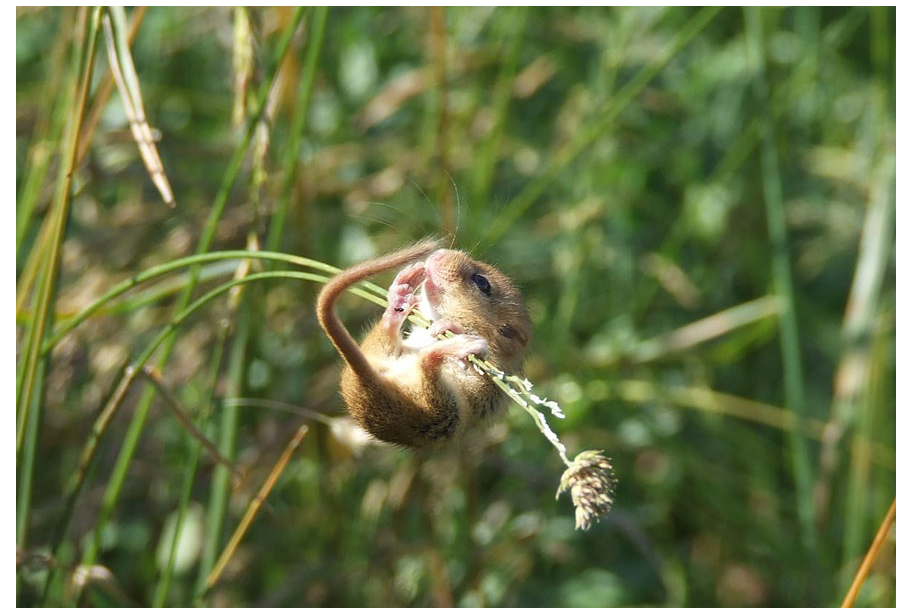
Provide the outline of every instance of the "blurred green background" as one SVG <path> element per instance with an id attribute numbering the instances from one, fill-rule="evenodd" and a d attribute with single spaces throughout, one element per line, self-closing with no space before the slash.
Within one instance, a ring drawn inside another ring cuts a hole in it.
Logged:
<path id="1" fill-rule="evenodd" d="M 156 8 L 126 11 L 140 92 L 177 205 L 165 206 L 141 161 L 118 89 L 111 89 L 105 38 L 100 29 L 69 208 L 59 240 L 59 273 L 41 299 L 56 203 L 74 91 L 92 12 L 74 8 L 16 10 L 17 366 L 42 302 L 49 303 L 48 327 L 58 327 L 123 278 L 203 249 L 244 249 L 247 243 L 342 266 L 434 233 L 500 267 L 521 286 L 536 327 L 526 369 L 537 393 L 560 402 L 568 417 L 552 424 L 570 450 L 603 449 L 620 478 L 614 512 L 586 532 L 576 531 L 570 499 L 553 500 L 563 466 L 525 413 L 514 407 L 503 422 L 455 452 L 427 456 L 363 443 L 349 434 L 336 388 L 340 362 L 313 315 L 316 284 L 292 280 L 259 281 L 211 302 L 181 327 L 161 374 L 174 397 L 238 465 L 244 477 L 235 484 L 139 378 L 102 436 L 84 484 L 69 515 L 64 500 L 95 420 L 125 370 L 173 316 L 191 279 L 180 271 L 126 293 L 65 336 L 38 366 L 22 444 L 17 446 L 18 603 L 54 606 L 188 605 L 298 425 L 306 419 L 291 406 L 335 417 L 331 425 L 307 418 L 309 431 L 205 602 L 213 606 L 773 606 L 838 606 L 894 496 L 894 25 L 894 8 L 425 8 Z M 874 564 L 857 606 L 894 606 L 894 534 Z M 227 260 L 204 265 L 195 296 L 230 279 L 241 263 Z M 355 332 L 379 314 L 379 307 L 346 297 L 341 312 Z M 170 567 L 170 549 L 179 509 L 182 532 Z"/>

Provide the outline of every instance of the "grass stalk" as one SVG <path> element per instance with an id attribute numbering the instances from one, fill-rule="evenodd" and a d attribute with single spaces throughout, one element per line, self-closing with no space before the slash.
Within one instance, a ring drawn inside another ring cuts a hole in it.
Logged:
<path id="1" fill-rule="evenodd" d="M 883 544 L 894 522 L 896 514 L 896 499 L 893 499 L 890 507 L 878 530 L 874 539 L 859 568 L 841 605 L 841 608 L 850 608 L 854 605 L 862 586 L 879 554 Z"/>
<path id="2" fill-rule="evenodd" d="M 27 156 L 27 162 L 23 185 L 17 194 L 16 221 L 16 253 L 18 259 L 23 240 L 33 218 L 33 213 L 52 161 L 55 143 L 59 143 L 60 137 L 66 121 L 68 96 L 60 93 L 69 89 L 69 83 L 61 72 L 64 54 L 72 39 L 71 33 L 74 27 L 66 15 L 71 9 L 67 8 L 62 11 L 61 23 L 56 41 L 50 52 L 49 63 L 51 72 L 42 95 L 42 101 Z M 70 73 L 75 76 L 77 68 L 76 64 Z M 79 61 L 79 56 L 75 52 L 74 57 L 75 62 Z"/>
<path id="3" fill-rule="evenodd" d="M 25 549 L 27 545 L 28 525 L 31 508 L 32 484 L 36 447 L 40 425 L 41 411 L 40 403 L 35 403 L 31 409 L 27 423 L 24 448 L 22 452 L 22 457 L 17 474 L 18 487 L 17 492 L 16 527 L 16 543 L 18 548 Z M 37 377 L 37 382 L 43 383 L 48 359 L 42 358 L 40 362 Z M 43 392 L 43 387 L 39 386 L 35 396 L 36 401 L 39 401 Z"/>
<path id="4" fill-rule="evenodd" d="M 152 130 L 146 118 L 139 81 L 134 65 L 126 35 L 127 26 L 124 8 L 119 6 L 108 7 L 103 20 L 110 68 L 121 97 L 123 106 L 132 135 L 137 143 L 140 154 L 150 177 L 166 204 L 172 208 L 176 205 L 170 185 L 156 147 Z"/>
<path id="5" fill-rule="evenodd" d="M 243 536 L 248 529 L 259 509 L 266 499 L 293 455 L 293 453 L 300 444 L 308 429 L 307 425 L 301 425 L 279 458 L 257 495 L 250 503 L 248 508 L 223 551 L 219 559 L 207 578 L 205 586 L 202 592 L 202 596 L 213 588 L 222 574 Z M 226 408 L 232 410 L 237 408 Z"/>
<path id="6" fill-rule="evenodd" d="M 207 588 L 208 574 L 214 565 L 219 545 L 223 536 L 224 529 L 231 490 L 231 480 L 228 474 L 223 470 L 215 472 L 212 478 L 209 500 L 206 516 L 207 526 L 204 544 L 199 565 L 199 574 L 196 586 L 197 593 L 201 594 Z M 246 355 L 251 325 L 251 313 L 244 293 L 236 316 L 237 322 L 230 351 L 227 374 L 227 388 L 225 392 L 227 397 L 234 398 L 242 396 L 245 383 Z M 239 417 L 239 410 L 235 408 L 220 408 L 219 413 L 219 448 L 224 457 L 232 460 L 236 451 Z"/>
<path id="7" fill-rule="evenodd" d="M 22 381 L 17 383 L 17 402 L 19 409 L 16 447 L 19 454 L 24 439 L 25 425 L 33 400 L 41 346 L 52 311 L 52 299 L 60 262 L 60 251 L 69 214 L 73 174 L 75 170 L 77 141 L 90 88 L 96 48 L 96 39 L 100 21 L 101 9 L 95 8 L 92 13 L 89 24 L 89 31 L 81 50 L 81 77 L 75 89 L 65 137 L 62 141 L 61 157 L 67 161 L 62 162 L 51 220 L 53 228 L 51 241 L 40 276 L 39 290 L 35 304 L 36 313 L 30 325 L 23 362 Z"/>
<path id="8" fill-rule="evenodd" d="M 197 248 L 197 253 L 204 253 L 210 246 L 217 228 L 217 223 L 229 199 L 229 194 L 241 166 L 258 121 L 267 99 L 272 80 L 292 40 L 302 9 L 297 9 L 296 16 L 282 35 L 278 45 L 273 68 L 269 72 L 272 76 L 264 84 L 260 92 L 257 111 L 249 121 L 246 134 L 240 142 L 225 174 Z M 107 486 L 92 537 L 84 552 L 83 563 L 90 564 L 95 560 L 102 529 L 113 511 L 152 402 L 154 391 L 153 387 L 146 387 L 133 417 Z M 94 457 L 100 436 L 105 430 L 111 417 L 119 408 L 137 371 L 133 370 L 125 375 L 119 388 L 105 405 L 97 423 L 102 419 L 103 424 L 94 430 L 84 448 L 81 463 L 68 489 L 64 512 L 56 531 L 52 544 L 54 555 L 58 553 L 66 533 L 76 499 L 85 479 L 86 469 Z M 182 310 L 191 298 L 198 276 L 197 267 L 193 267 L 190 274 L 190 281 L 176 309 Z M 175 341 L 171 331 L 166 337 L 170 341 L 163 347 L 157 367 L 164 367 Z"/>
<path id="9" fill-rule="evenodd" d="M 441 230 L 443 234 L 453 234 L 456 229 L 456 219 L 449 191 L 450 174 L 452 169 L 450 135 L 451 111 L 448 101 L 449 85 L 448 81 L 449 67 L 449 45 L 446 18 L 446 8 L 442 6 L 433 6 L 428 8 L 427 56 L 433 77 L 433 85 L 429 93 L 430 99 L 430 114 L 425 122 L 427 129 L 426 139 L 430 142 L 431 167 L 436 173 L 433 180 L 436 185 L 433 199 L 441 208 Z"/>
<path id="10" fill-rule="evenodd" d="M 189 456 L 186 461 L 183 482 L 176 514 L 176 522 L 172 538 L 166 567 L 158 579 L 152 604 L 153 608 L 162 608 L 167 600 L 175 566 L 181 532 L 190 501 L 202 449 L 201 443 L 190 437 L 188 443 Z M 214 349 L 206 387 L 206 392 L 202 401 L 204 405 L 198 419 L 199 428 L 207 428 L 212 415 L 218 380 L 220 376 L 226 343 L 230 332 L 230 324 L 221 324 Z"/>
<path id="11" fill-rule="evenodd" d="M 35 291 L 33 289 L 40 270 L 43 265 L 45 258 L 44 254 L 47 250 L 47 245 L 51 233 L 52 223 L 49 214 L 41 225 L 23 266 L 22 272 L 18 275 L 16 305 L 17 315 L 26 307 L 26 303 L 34 299 Z"/>
<path id="12" fill-rule="evenodd" d="M 253 313 L 249 305 L 248 292 L 236 287 L 230 294 L 229 301 L 231 312 L 223 326 L 230 330 L 230 317 L 235 317 L 235 332 L 230 352 L 225 394 L 234 398 L 243 394 L 245 386 L 246 357 Z M 216 557 L 218 545 L 223 535 L 224 524 L 232 488 L 229 476 L 219 472 L 212 477 L 207 515 L 207 529 L 201 558 L 199 564 L 199 574 L 195 589 L 196 596 L 204 587 L 207 574 L 213 565 Z M 219 437 L 220 450 L 227 458 L 232 459 L 236 451 L 239 420 L 239 415 L 237 411 L 230 412 L 225 408 L 220 408 L 219 413 L 220 418 Z M 251 261 L 247 260 L 238 266 L 237 277 L 245 276 L 251 269 Z M 255 235 L 250 232 L 250 243 L 254 249 L 257 243 Z"/>
<path id="13" fill-rule="evenodd" d="M 256 110 L 248 122 L 245 135 L 238 145 L 226 171 L 196 249 L 196 253 L 202 254 L 209 249 L 217 229 L 217 224 L 229 200 L 229 196 L 268 98 L 269 91 L 282 59 L 286 53 L 303 10 L 299 8 L 279 40 L 272 68 L 268 72 L 270 76 L 260 89 Z M 102 530 L 113 512 L 148 414 L 155 390 L 148 386 L 142 395 L 131 421 L 106 489 L 91 541 L 87 546 L 83 559 L 84 564 L 92 563 L 95 559 Z M 189 284 L 180 298 L 177 309 L 182 310 L 190 300 L 198 279 L 199 267 L 192 266 Z M 168 342 L 164 346 L 155 365 L 159 368 L 163 368 L 168 360 L 175 342 L 175 335 L 170 333 Z M 105 410 L 117 410 L 126 393 L 122 390 L 113 396 L 118 401 L 107 403 Z M 129 383 L 133 380 L 134 374 L 125 377 Z"/>
<path id="14" fill-rule="evenodd" d="M 642 342 L 635 347 L 630 356 L 634 362 L 645 363 L 673 353 L 688 349 L 731 332 L 741 327 L 783 314 L 783 302 L 775 296 L 763 296 L 763 297 L 729 308 L 681 327 L 666 334 Z"/>
<path id="15" fill-rule="evenodd" d="M 513 9 L 508 17 L 507 30 L 505 34 L 507 41 L 507 48 L 503 54 L 502 68 L 494 85 L 494 124 L 476 157 L 473 172 L 472 204 L 479 210 L 487 204 L 485 200 L 492 185 L 505 129 L 513 88 L 515 74 L 519 67 L 521 51 L 527 22 L 529 7 L 521 6 Z"/>
<path id="16" fill-rule="evenodd" d="M 101 310 L 111 301 L 135 287 L 169 273 L 189 267 L 198 267 L 206 263 L 227 260 L 249 259 L 282 262 L 315 269 L 328 273 L 336 273 L 340 270 L 333 266 L 296 255 L 261 251 L 237 250 L 202 253 L 185 257 L 152 267 L 116 284 L 90 305 L 63 323 L 44 343 L 41 351 L 43 355 L 48 353 L 64 336 L 75 329 L 86 320 Z M 364 283 L 362 287 L 374 289 L 373 283 Z M 376 291 L 382 295 L 387 293 L 378 287 Z"/>
<path id="17" fill-rule="evenodd" d="M 216 463 L 222 465 L 238 479 L 242 480 L 242 474 L 222 455 L 218 449 L 195 424 L 184 410 L 178 399 L 166 384 L 159 370 L 151 366 L 145 366 L 141 369 L 143 375 L 155 388 L 172 413 L 193 439 L 197 441 L 200 446 L 212 456 Z"/>
<path id="18" fill-rule="evenodd" d="M 530 182 L 524 190 L 511 200 L 500 215 L 496 217 L 485 234 L 486 243 L 493 243 L 500 239 L 520 216 L 530 208 L 550 185 L 557 181 L 560 174 L 574 161 L 576 157 L 601 136 L 608 134 L 614 122 L 651 80 L 660 73 L 681 50 L 694 39 L 707 24 L 717 15 L 721 8 L 709 6 L 697 11 L 681 30 L 673 36 L 667 49 L 658 60 L 643 67 L 607 104 L 597 119 L 586 121 L 586 127 L 554 156 L 538 178 Z"/>
<path id="19" fill-rule="evenodd" d="M 893 185 L 894 173 L 894 158 L 888 157 L 884 162 L 870 196 L 859 249 L 859 253 L 842 326 L 844 347 L 835 378 L 835 388 L 829 424 L 822 442 L 819 477 L 816 488 L 821 515 L 828 507 L 832 479 L 839 457 L 838 450 L 840 442 L 855 420 L 859 402 L 863 398 L 868 380 L 871 361 L 869 354 L 872 329 L 876 324 L 884 274 L 887 267 L 892 235 L 894 207 Z"/>
<path id="20" fill-rule="evenodd" d="M 310 34 L 302 66 L 297 97 L 284 159 L 282 190 L 269 226 L 266 249 L 270 251 L 276 251 L 280 249 L 282 232 L 292 198 L 296 179 L 300 145 L 313 88 L 320 51 L 322 44 L 329 7 L 316 7 L 312 16 Z"/>
<path id="21" fill-rule="evenodd" d="M 652 382 L 638 379 L 624 379 L 618 382 L 616 390 L 612 392 L 604 391 L 595 396 L 596 400 L 618 399 L 638 405 L 656 401 L 664 401 L 677 406 L 739 419 L 788 432 L 801 428 L 810 440 L 820 441 L 828 422 L 815 418 L 807 418 L 800 422 L 797 416 L 788 409 L 746 398 L 713 390 L 703 386 L 684 386 L 662 387 Z M 871 434 L 858 434 L 853 437 L 854 449 L 860 450 L 877 463 L 893 470 L 895 463 L 894 452 L 888 447 L 873 441 Z"/>
<path id="22" fill-rule="evenodd" d="M 880 409 L 874 405 L 885 403 L 883 380 L 886 366 L 886 351 L 889 346 L 887 336 L 879 332 L 867 349 L 873 352 L 866 352 L 866 385 L 859 396 L 853 430 L 849 442 L 850 463 L 844 483 L 845 500 L 843 511 L 843 538 L 840 564 L 842 569 L 846 569 L 858 557 L 866 536 L 866 528 L 870 521 L 866 513 L 872 513 L 876 504 L 870 481 L 872 469 L 871 453 L 862 438 L 874 435 L 874 418 Z"/>
<path id="23" fill-rule="evenodd" d="M 97 88 L 97 92 L 94 99 L 93 104 L 87 115 L 85 122 L 85 128 L 81 137 L 78 149 L 78 158 L 81 162 L 89 148 L 92 139 L 92 135 L 98 125 L 115 85 L 113 73 L 110 69 L 102 78 Z M 129 48 L 133 43 L 147 10 L 147 6 L 138 6 L 133 8 L 127 34 L 127 44 Z"/>
<path id="24" fill-rule="evenodd" d="M 760 9 L 748 6 L 744 12 L 749 56 L 754 68 L 754 94 L 763 107 L 761 129 L 761 166 L 768 232 L 772 250 L 771 265 L 774 287 L 783 304 L 779 317 L 780 343 L 786 406 L 802 421 L 806 414 L 803 375 L 795 307 L 794 284 L 792 275 L 778 156 L 774 135 L 774 124 L 764 63 L 763 28 Z M 796 489 L 798 518 L 807 550 L 814 553 L 817 547 L 817 539 L 812 481 L 814 477 L 804 433 L 799 428 L 788 434 L 792 456 L 792 466 Z"/>
<path id="25" fill-rule="evenodd" d="M 164 300 L 180 293 L 186 288 L 189 282 L 189 276 L 183 275 L 170 277 L 137 292 L 117 302 L 108 303 L 96 312 L 100 316 L 114 316 L 123 315 L 155 305 Z M 199 274 L 199 284 L 205 284 L 213 281 L 224 280 L 233 276 L 236 264 L 232 262 L 219 262 L 203 266 Z M 60 306 L 57 310 L 57 318 L 63 321 L 69 321 L 84 309 L 73 309 Z"/>

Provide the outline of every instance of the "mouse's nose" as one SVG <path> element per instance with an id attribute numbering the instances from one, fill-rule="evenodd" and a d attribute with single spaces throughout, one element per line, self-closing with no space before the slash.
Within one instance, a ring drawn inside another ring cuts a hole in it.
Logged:
<path id="1" fill-rule="evenodd" d="M 439 249 L 430 255 L 429 260 L 432 262 L 437 263 L 444 259 L 447 254 L 448 250 L 446 249 Z"/>

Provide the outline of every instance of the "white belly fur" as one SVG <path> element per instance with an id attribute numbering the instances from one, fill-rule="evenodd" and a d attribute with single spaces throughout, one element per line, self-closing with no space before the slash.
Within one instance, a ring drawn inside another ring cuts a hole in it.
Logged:
<path id="1" fill-rule="evenodd" d="M 438 340 L 422 328 L 415 328 L 407 339 L 403 343 L 405 353 L 398 357 L 391 357 L 372 359 L 372 363 L 384 378 L 391 380 L 395 384 L 406 388 L 408 392 L 417 394 L 422 381 L 421 364 L 419 350 L 436 342 Z M 460 417 L 458 431 L 467 425 L 469 418 L 469 404 L 462 386 L 462 379 L 457 376 L 468 372 L 469 367 L 457 361 L 449 360 L 444 362 L 438 372 L 440 384 L 448 389 L 457 402 Z"/>

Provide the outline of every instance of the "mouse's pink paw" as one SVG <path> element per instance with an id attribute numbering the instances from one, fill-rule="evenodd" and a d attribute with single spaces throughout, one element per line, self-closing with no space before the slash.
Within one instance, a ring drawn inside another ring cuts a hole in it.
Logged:
<path id="1" fill-rule="evenodd" d="M 388 307 L 387 312 L 398 314 L 403 316 L 403 318 L 409 314 L 417 302 L 417 298 L 414 294 L 414 289 L 411 285 L 405 284 L 394 284 L 390 288 L 388 292 Z"/>
<path id="2" fill-rule="evenodd" d="M 466 360 L 470 355 L 474 355 L 482 359 L 487 359 L 489 352 L 488 342 L 483 338 L 479 336 L 467 334 L 462 334 L 445 341 L 449 343 L 453 342 L 451 346 L 450 354 L 462 360 Z"/>
<path id="3" fill-rule="evenodd" d="M 449 332 L 455 335 L 459 335 L 463 333 L 463 331 L 458 324 L 447 319 L 439 319 L 431 323 L 428 329 L 429 334 L 436 337 L 448 332 Z"/>
<path id="4" fill-rule="evenodd" d="M 414 289 L 410 284 L 394 284 L 390 288 L 388 292 L 388 304 L 382 318 L 383 327 L 391 340 L 395 341 L 399 340 L 402 326 L 405 320 L 417 304 L 418 299 L 414 293 Z"/>
<path id="5" fill-rule="evenodd" d="M 488 343 L 485 339 L 479 336 L 468 334 L 461 334 L 454 337 L 439 341 L 427 348 L 424 352 L 423 363 L 429 368 L 437 366 L 448 359 L 452 359 L 465 366 L 467 357 L 474 355 L 482 359 L 487 358 L 489 351 Z"/>
<path id="6" fill-rule="evenodd" d="M 419 287 L 424 280 L 425 272 L 424 262 L 418 262 L 408 266 L 400 271 L 395 278 L 391 287 L 391 291 L 395 286 L 407 285 L 412 292 Z"/>

